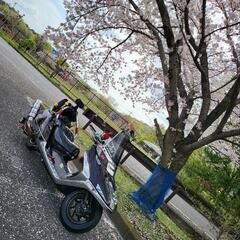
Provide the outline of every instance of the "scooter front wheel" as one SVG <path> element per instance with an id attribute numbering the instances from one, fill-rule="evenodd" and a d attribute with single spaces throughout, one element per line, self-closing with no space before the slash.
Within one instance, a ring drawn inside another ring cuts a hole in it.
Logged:
<path id="1" fill-rule="evenodd" d="M 83 189 L 79 189 L 66 196 L 61 205 L 60 214 L 61 221 L 66 229 L 72 232 L 76 232 L 81 233 L 88 232 L 96 226 L 100 220 L 102 215 L 102 208 L 96 200 L 87 190 Z"/>

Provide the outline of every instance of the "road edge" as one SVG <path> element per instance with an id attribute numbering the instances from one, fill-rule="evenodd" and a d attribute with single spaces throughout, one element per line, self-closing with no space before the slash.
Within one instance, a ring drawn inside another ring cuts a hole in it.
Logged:
<path id="1" fill-rule="evenodd" d="M 128 240 L 140 240 L 141 238 L 137 232 L 129 221 L 125 215 L 118 210 L 116 210 L 116 211 L 112 213 L 108 213 L 108 215 L 113 222 L 116 227 L 118 230 L 123 239 Z"/>

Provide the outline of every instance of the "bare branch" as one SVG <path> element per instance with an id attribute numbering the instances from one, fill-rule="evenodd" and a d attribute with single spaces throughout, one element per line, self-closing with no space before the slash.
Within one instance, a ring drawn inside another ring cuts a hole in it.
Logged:
<path id="1" fill-rule="evenodd" d="M 99 70 L 104 64 L 111 53 L 111 52 L 123 44 L 131 37 L 134 32 L 133 30 L 125 39 L 118 44 L 112 48 L 110 50 L 105 57 L 103 61 L 97 69 L 98 72 Z"/>
<path id="2" fill-rule="evenodd" d="M 224 127 L 230 116 L 233 110 L 236 105 L 237 98 L 239 94 L 240 90 L 240 75 L 239 75 L 237 80 L 236 81 L 234 85 L 235 85 L 235 88 L 233 89 L 233 93 L 231 98 L 228 104 L 228 106 L 224 115 L 216 130 L 216 132 L 221 132 Z"/>
<path id="3" fill-rule="evenodd" d="M 205 39 L 206 38 L 218 31 L 220 31 L 224 30 L 228 28 L 231 28 L 232 27 L 240 24 L 240 22 L 235 22 L 237 23 L 230 24 L 216 29 L 209 33 L 205 35 Z"/>
<path id="4" fill-rule="evenodd" d="M 240 129 L 233 129 L 233 130 L 217 133 L 215 132 L 212 134 L 202 139 L 197 142 L 195 142 L 191 144 L 187 145 L 183 147 L 183 150 L 187 152 L 195 150 L 211 143 L 217 140 L 223 139 L 221 140 L 223 140 L 230 137 L 239 136 L 240 134 Z"/>
<path id="5" fill-rule="evenodd" d="M 222 89 L 228 85 L 235 80 L 236 80 L 237 76 L 238 75 L 235 76 L 228 81 L 224 84 L 216 89 L 210 92 L 211 95 L 216 92 Z M 193 99 L 195 100 L 201 98 L 202 98 L 202 96 L 198 96 Z"/>
<path id="6" fill-rule="evenodd" d="M 240 144 L 235 142 L 228 139 L 222 139 L 225 141 L 239 148 L 240 148 Z"/>
<path id="7" fill-rule="evenodd" d="M 185 31 L 186 33 L 189 37 L 189 42 L 195 51 L 197 51 L 198 48 L 194 38 L 193 37 L 190 29 L 189 22 L 189 12 L 188 5 L 190 1 L 191 0 L 187 0 L 187 3 L 184 11 L 184 15 Z"/>

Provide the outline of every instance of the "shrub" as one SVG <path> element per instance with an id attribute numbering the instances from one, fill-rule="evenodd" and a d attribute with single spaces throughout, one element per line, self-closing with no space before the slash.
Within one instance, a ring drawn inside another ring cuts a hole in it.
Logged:
<path id="1" fill-rule="evenodd" d="M 19 43 L 19 47 L 23 48 L 28 51 L 36 48 L 36 44 L 34 40 L 30 39 L 25 39 L 23 40 L 19 40 L 18 43 Z"/>

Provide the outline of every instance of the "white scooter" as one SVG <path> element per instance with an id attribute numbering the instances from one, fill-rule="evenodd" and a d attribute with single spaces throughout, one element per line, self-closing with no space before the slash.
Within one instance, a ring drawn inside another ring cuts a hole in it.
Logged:
<path id="1" fill-rule="evenodd" d="M 124 146 L 129 140 L 128 135 L 124 132 L 119 133 L 105 143 L 99 141 L 99 136 L 93 127 L 91 127 L 93 134 L 95 143 L 85 152 L 83 157 L 79 158 L 80 149 L 73 142 L 74 138 L 72 133 L 64 124 L 60 117 L 53 113 L 44 130 L 41 129 L 42 122 L 37 121 L 37 117 L 41 112 L 41 101 L 37 100 L 33 106 L 27 118 L 21 121 L 23 132 L 28 136 L 27 145 L 29 149 L 39 151 L 42 159 L 49 173 L 53 180 L 57 185 L 66 195 L 61 205 L 60 216 L 63 225 L 70 231 L 83 233 L 93 229 L 98 223 L 101 217 L 103 209 L 112 212 L 115 210 L 117 203 L 115 182 L 114 178 L 116 171 L 124 150 Z"/>

